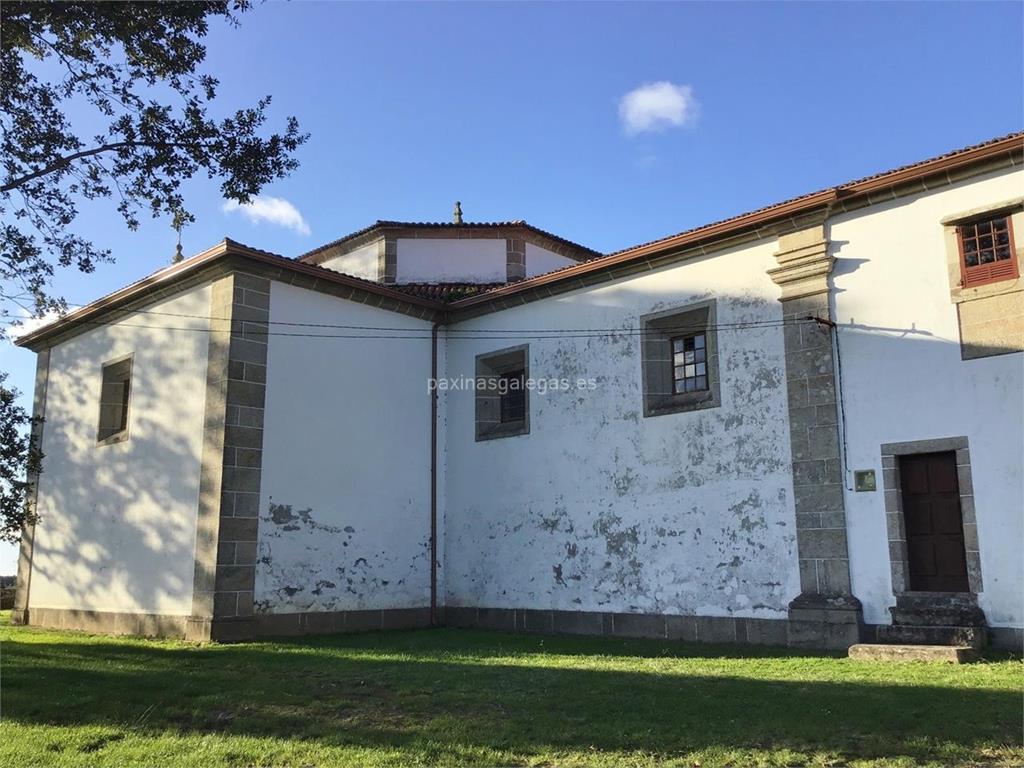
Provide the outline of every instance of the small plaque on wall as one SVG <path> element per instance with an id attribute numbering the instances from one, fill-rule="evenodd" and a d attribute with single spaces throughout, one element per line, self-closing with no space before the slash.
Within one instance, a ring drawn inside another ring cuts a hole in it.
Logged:
<path id="1" fill-rule="evenodd" d="M 872 469 L 854 470 L 854 484 L 856 492 L 863 492 L 876 491 L 876 477 L 875 470 Z"/>

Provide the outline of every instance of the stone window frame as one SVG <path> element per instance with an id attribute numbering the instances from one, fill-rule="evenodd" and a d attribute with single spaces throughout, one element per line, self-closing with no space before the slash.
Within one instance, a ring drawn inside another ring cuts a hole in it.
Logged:
<path id="1" fill-rule="evenodd" d="M 529 386 L 524 387 L 525 401 L 525 417 L 521 420 L 505 422 L 500 421 L 500 394 L 498 388 L 489 386 L 486 382 L 495 381 L 503 374 L 519 370 L 523 371 L 524 383 L 528 383 L 530 377 L 529 344 L 523 344 L 477 355 L 475 359 L 475 438 L 476 442 L 509 437 L 528 435 L 530 431 L 530 391 Z"/>
<path id="2" fill-rule="evenodd" d="M 1010 229 L 1016 233 L 1024 234 L 1024 197 L 1018 197 L 958 212 L 945 217 L 940 220 L 943 229 L 951 300 L 957 304 L 993 295 L 1024 290 L 1024 275 L 1017 276 L 967 287 L 963 285 L 962 258 L 957 228 L 962 224 L 991 216 L 1006 215 L 1010 220 Z M 1016 265 L 1021 265 L 1024 248 L 1024 238 L 1019 236 L 1014 240 Z"/>
<path id="3" fill-rule="evenodd" d="M 985 319 L 1005 315 L 1007 302 L 1019 311 L 1009 313 L 1019 322 L 1020 308 L 1024 306 L 1024 274 L 1019 270 L 1024 260 L 1024 197 L 1015 197 L 951 214 L 939 220 L 943 230 L 950 299 L 956 308 L 962 359 L 966 361 L 1023 351 L 1019 344 L 1007 343 L 1013 336 L 1011 332 L 1008 337 L 1006 327 Z M 1010 220 L 1010 228 L 1017 235 L 1014 240 L 1016 261 L 1019 275 L 969 286 L 962 285 L 962 259 L 958 229 L 960 224 L 1005 214 Z"/>
<path id="4" fill-rule="evenodd" d="M 717 319 L 717 299 L 708 299 L 641 316 L 641 357 L 644 417 L 648 417 L 720 407 L 721 403 L 721 380 L 719 374 L 719 357 L 716 325 Z M 702 329 L 705 336 L 708 389 L 694 392 L 674 393 L 672 345 L 672 338 L 679 337 L 679 328 L 687 328 L 689 333 L 699 333 Z"/>
<path id="5" fill-rule="evenodd" d="M 881 451 L 885 508 L 893 592 L 896 596 L 909 592 L 909 567 L 899 471 L 899 456 L 946 452 L 955 452 L 969 589 L 970 594 L 977 595 L 984 590 L 981 563 L 968 440 L 966 436 L 881 444 Z"/>
<path id="6" fill-rule="evenodd" d="M 100 447 L 128 441 L 130 435 L 131 415 L 131 408 L 134 393 L 132 383 L 134 372 L 134 352 L 107 360 L 101 364 L 101 383 L 98 410 L 96 445 Z M 103 400 L 103 389 L 106 372 L 110 368 L 124 364 L 128 363 L 127 379 L 129 383 L 128 392 L 128 400 L 124 407 L 124 428 L 103 438 L 103 408 L 105 404 Z"/>

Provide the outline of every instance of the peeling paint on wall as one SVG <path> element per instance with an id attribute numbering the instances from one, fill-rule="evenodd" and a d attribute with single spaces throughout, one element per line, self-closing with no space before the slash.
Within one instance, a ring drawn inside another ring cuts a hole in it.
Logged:
<path id="1" fill-rule="evenodd" d="M 642 418 L 641 362 L 635 329 L 642 315 L 716 298 L 721 326 L 780 319 L 777 289 L 764 272 L 771 266 L 771 247 L 762 244 L 719 257 L 712 266 L 703 260 L 474 320 L 465 327 L 589 327 L 622 329 L 606 337 L 530 339 L 530 372 L 535 378 L 595 378 L 599 384 L 594 392 L 560 391 L 531 395 L 531 434 L 522 438 L 473 443 L 471 399 L 452 394 L 447 402 L 446 575 L 448 603 L 456 605 L 781 617 L 798 590 L 782 329 L 767 327 L 718 332 L 723 405 L 714 409 Z M 448 346 L 449 370 L 467 368 L 474 355 L 488 351 L 485 343 L 464 341 Z M 688 286 L 712 284 L 721 290 L 691 290 Z"/>
<path id="2" fill-rule="evenodd" d="M 408 376 L 409 370 L 429 371 L 430 346 L 422 341 L 392 341 L 394 355 L 359 356 L 359 365 L 352 364 L 356 340 L 317 340 L 271 337 L 268 349 L 267 398 L 255 600 L 256 611 L 266 613 L 424 607 L 429 604 L 429 405 L 423 378 Z M 429 324 L 291 286 L 272 283 L 271 313 L 275 320 L 381 326 L 422 324 L 429 332 Z"/>
<path id="3" fill-rule="evenodd" d="M 555 389 L 531 393 L 531 434 L 477 443 L 474 438 L 474 399 L 471 393 L 449 392 L 442 402 L 442 556 L 447 603 L 461 605 L 779 617 L 798 590 L 782 334 L 775 326 L 719 334 L 722 407 L 649 418 L 642 415 L 640 345 L 635 330 L 642 315 L 715 297 L 722 327 L 780 318 L 777 289 L 764 272 L 771 263 L 770 245 L 733 254 L 742 266 L 716 261 L 713 281 L 704 260 L 468 322 L 466 327 L 611 328 L 610 335 L 581 338 L 528 339 L 531 377 L 596 382 L 596 389 Z M 256 609 L 275 612 L 425 605 L 429 580 L 428 467 L 420 463 L 428 454 L 429 420 L 417 412 L 394 434 L 367 425 L 357 430 L 325 429 L 314 456 L 295 457 L 288 446 L 303 438 L 297 433 L 265 457 L 266 493 L 274 495 L 261 511 Z M 515 343 L 464 339 L 446 344 L 442 357 L 448 377 L 473 376 L 475 355 Z M 294 419 L 296 377 L 309 375 L 297 361 L 277 363 L 271 341 L 268 398 L 287 396 Z M 374 412 L 428 401 L 420 388 L 388 394 Z M 350 365 L 320 372 L 324 392 L 349 387 Z M 366 448 L 379 439 L 392 447 L 375 455 L 383 467 L 375 484 L 363 483 L 362 473 L 377 470 Z M 687 286 L 720 283 L 723 269 L 737 281 L 736 291 L 689 290 Z M 348 433 L 366 442 L 347 454 L 352 467 L 335 460 Z M 335 401 L 319 413 L 362 413 L 365 404 Z M 397 497 L 388 484 L 417 482 L 424 495 Z M 276 445 L 293 425 L 270 423 L 264 440 Z M 359 494 L 348 493 L 335 474 L 348 470 Z M 278 365 L 291 366 L 280 386 L 273 381 Z M 408 380 L 377 371 L 373 382 Z M 422 370 L 428 370 L 429 346 L 421 345 Z M 387 452 L 408 451 L 408 467 Z M 423 440 L 422 453 L 407 450 L 409 442 Z M 323 486 L 310 495 L 308 484 Z"/>
<path id="4" fill-rule="evenodd" d="M 428 542 L 414 532 L 410 539 L 419 542 L 419 551 L 410 558 L 404 551 L 406 542 L 400 548 L 385 546 L 377 536 L 360 536 L 360 531 L 353 525 L 337 526 L 320 523 L 311 508 L 295 510 L 292 505 L 276 503 L 271 497 L 265 514 L 261 516 L 258 555 L 256 611 L 260 613 L 300 611 L 326 611 L 376 608 L 383 597 L 400 598 L 417 605 L 422 604 L 423 589 L 422 574 L 429 562 Z M 331 517 L 344 516 L 344 511 L 334 510 Z"/>

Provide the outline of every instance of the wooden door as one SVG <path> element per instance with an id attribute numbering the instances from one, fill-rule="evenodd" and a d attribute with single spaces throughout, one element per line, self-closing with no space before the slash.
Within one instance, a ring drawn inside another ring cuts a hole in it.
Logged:
<path id="1" fill-rule="evenodd" d="M 914 591 L 969 592 L 955 452 L 933 453 L 900 457 L 900 478 L 907 545 L 910 589 Z"/>

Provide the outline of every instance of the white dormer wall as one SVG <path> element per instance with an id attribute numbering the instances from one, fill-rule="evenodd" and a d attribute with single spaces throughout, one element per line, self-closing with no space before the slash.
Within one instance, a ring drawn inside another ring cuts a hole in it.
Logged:
<path id="1" fill-rule="evenodd" d="M 397 238 L 397 283 L 505 283 L 508 277 L 507 247 L 505 238 L 424 238 Z M 380 280 L 381 240 L 375 240 L 352 250 L 334 254 L 322 261 L 320 266 L 360 278 L 376 281 Z M 525 245 L 525 276 L 529 278 L 574 265 L 577 261 L 527 241 Z"/>
<path id="2" fill-rule="evenodd" d="M 374 281 L 378 280 L 378 241 L 374 241 L 356 249 L 333 256 L 321 262 L 320 266 L 350 275 Z"/>
<path id="3" fill-rule="evenodd" d="M 504 283 L 506 279 L 506 239 L 485 239 L 481 238 L 463 239 L 432 238 L 412 239 L 400 238 L 397 242 L 397 268 L 396 279 L 398 283 L 432 283 L 453 282 L 476 283 Z"/>
<path id="4" fill-rule="evenodd" d="M 555 253 L 532 243 L 526 242 L 526 277 L 529 278 L 579 263 L 575 260 Z"/>

